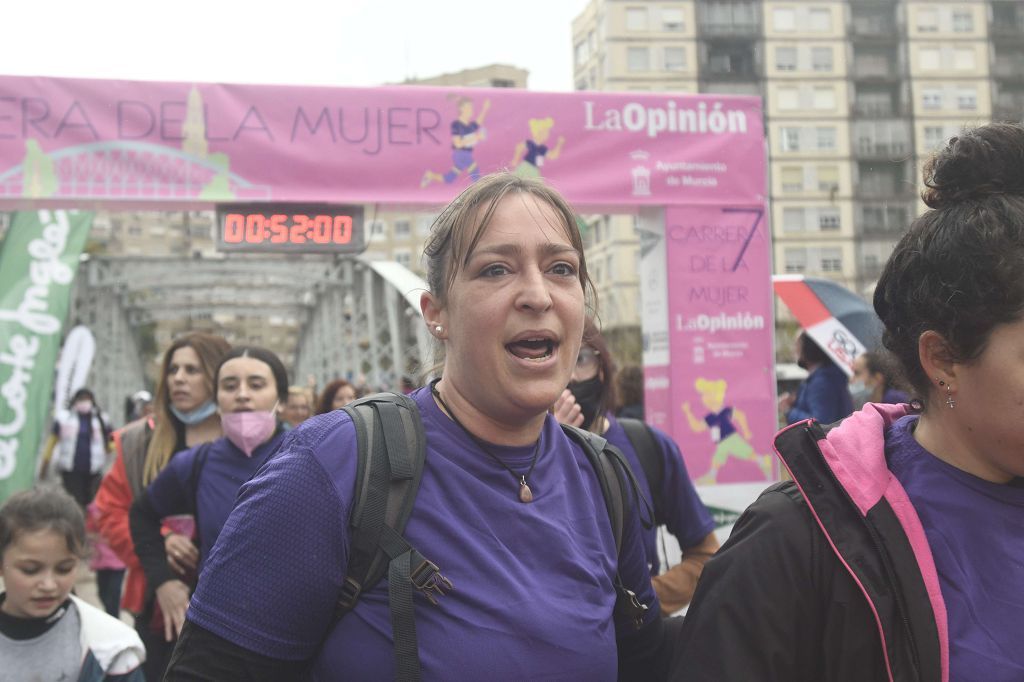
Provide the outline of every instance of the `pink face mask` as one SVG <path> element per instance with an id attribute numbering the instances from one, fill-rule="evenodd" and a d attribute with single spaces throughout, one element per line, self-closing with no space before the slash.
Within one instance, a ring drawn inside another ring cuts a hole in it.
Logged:
<path id="1" fill-rule="evenodd" d="M 224 435 L 248 457 L 251 457 L 255 449 L 270 438 L 276 429 L 276 405 L 274 410 L 267 412 L 257 411 L 226 413 L 221 415 L 221 424 Z"/>
<path id="2" fill-rule="evenodd" d="M 93 405 L 92 401 L 86 400 L 81 400 L 74 403 L 73 407 L 76 412 L 80 414 L 88 414 L 92 411 Z"/>

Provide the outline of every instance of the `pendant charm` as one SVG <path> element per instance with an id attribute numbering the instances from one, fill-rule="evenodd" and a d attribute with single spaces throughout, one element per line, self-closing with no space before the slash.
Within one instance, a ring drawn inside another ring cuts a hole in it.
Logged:
<path id="1" fill-rule="evenodd" d="M 519 498 L 522 503 L 529 503 L 533 501 L 533 495 L 532 491 L 525 481 L 525 475 L 520 480 Z"/>

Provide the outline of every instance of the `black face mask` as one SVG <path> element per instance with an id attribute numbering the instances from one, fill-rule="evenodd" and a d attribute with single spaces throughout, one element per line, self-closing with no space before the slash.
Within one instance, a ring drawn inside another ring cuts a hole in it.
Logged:
<path id="1" fill-rule="evenodd" d="M 590 379 L 578 382 L 570 382 L 568 387 L 581 409 L 584 420 L 582 427 L 588 429 L 592 426 L 600 405 L 603 385 L 599 377 L 596 376 Z"/>

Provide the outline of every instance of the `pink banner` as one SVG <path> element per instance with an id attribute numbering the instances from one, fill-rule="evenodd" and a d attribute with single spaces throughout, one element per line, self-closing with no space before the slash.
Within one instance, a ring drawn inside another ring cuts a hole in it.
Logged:
<path id="1" fill-rule="evenodd" d="M 720 206 L 666 208 L 665 230 L 669 363 L 647 368 L 645 377 L 650 421 L 671 433 L 685 455 L 689 472 L 698 484 L 726 483 L 773 480 L 777 472 L 769 444 L 777 428 L 774 385 L 770 241 L 764 206 Z"/>
<path id="2" fill-rule="evenodd" d="M 239 201 L 370 203 L 435 205 L 445 203 L 479 175 L 507 167 L 525 175 L 543 175 L 576 205 L 597 207 L 687 204 L 737 205 L 763 202 L 763 131 L 760 99 L 751 97 L 641 93 L 541 93 L 502 89 L 399 87 L 365 89 L 0 77 L 0 206 L 11 206 L 28 199 L 89 203 L 152 202 L 161 206 Z"/>

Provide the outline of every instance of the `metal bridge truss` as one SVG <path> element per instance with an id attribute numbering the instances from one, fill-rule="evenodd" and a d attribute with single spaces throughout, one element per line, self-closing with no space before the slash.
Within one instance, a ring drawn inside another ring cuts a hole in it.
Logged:
<path id="1" fill-rule="evenodd" d="M 333 276 L 317 285 L 316 304 L 307 319 L 297 352 L 295 376 L 302 379 L 312 374 L 320 387 L 336 378 L 345 378 L 351 381 L 364 379 L 371 389 L 397 390 L 406 376 L 417 382 L 433 362 L 432 338 L 423 323 L 419 306 L 420 294 L 427 289 L 425 282 L 403 266 L 395 262 L 354 259 L 339 262 Z"/>
<path id="2" fill-rule="evenodd" d="M 233 255 L 227 258 L 90 258 L 81 264 L 69 320 L 88 325 L 97 339 L 97 352 L 90 380 L 100 402 L 120 422 L 122 399 L 145 385 L 146 366 L 154 357 L 143 357 L 139 328 L 154 322 L 181 321 L 180 328 L 190 328 L 195 320 L 213 320 L 195 327 L 207 329 L 215 327 L 218 319 L 247 318 L 263 325 L 262 320 L 295 321 L 284 330 L 283 347 L 266 344 L 285 358 L 295 356 L 291 374 L 293 383 L 304 385 L 311 374 L 321 387 L 339 376 L 354 381 L 365 380 L 372 389 L 399 389 L 402 376 L 417 378 L 432 362 L 431 340 L 419 312 L 419 296 L 426 286 L 420 278 L 398 263 L 355 259 L 309 258 L 269 258 Z"/>

